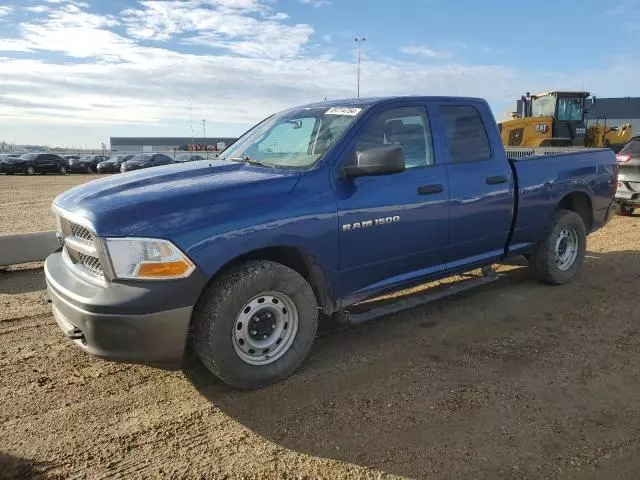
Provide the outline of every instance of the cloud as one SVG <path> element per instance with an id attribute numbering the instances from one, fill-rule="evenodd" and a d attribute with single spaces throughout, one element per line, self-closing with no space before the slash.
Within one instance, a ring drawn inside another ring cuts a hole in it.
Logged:
<path id="1" fill-rule="evenodd" d="M 332 2 L 329 0 L 296 0 L 300 3 L 310 5 L 316 8 L 318 8 L 325 5 L 329 4 Z"/>
<path id="2" fill-rule="evenodd" d="M 24 10 L 33 13 L 44 13 L 49 11 L 50 9 L 51 8 L 45 5 L 39 5 L 37 6 L 25 7 Z"/>
<path id="3" fill-rule="evenodd" d="M 0 17 L 8 16 L 10 14 L 14 11 L 14 7 L 10 6 L 0 6 Z"/>
<path id="4" fill-rule="evenodd" d="M 427 58 L 441 58 L 450 56 L 452 54 L 448 51 L 444 51 L 436 50 L 425 45 L 414 45 L 401 48 L 400 51 L 407 54 L 414 55 L 419 55 L 423 56 Z"/>
<path id="5" fill-rule="evenodd" d="M 275 19 L 274 2 L 253 0 L 188 1 L 184 2 L 144 2 L 118 15 L 100 15 L 74 2 L 48 3 L 52 8 L 39 17 L 27 16 L 16 26 L 18 34 L 0 38 L 0 137 L 16 134 L 18 141 L 64 143 L 103 141 L 114 129 L 124 136 L 143 131 L 142 135 L 165 134 L 179 136 L 189 131 L 188 96 L 192 96 L 193 118 L 205 118 L 208 125 L 225 125 L 225 134 L 239 134 L 251 124 L 272 113 L 300 103 L 356 96 L 356 71 L 353 59 L 343 60 L 308 48 L 313 29 L 310 25 L 288 24 L 286 18 Z M 363 96 L 416 94 L 479 96 L 497 104 L 512 102 L 524 92 L 558 88 L 581 88 L 582 83 L 600 96 L 629 95 L 637 91 L 640 63 L 635 58 L 612 57 L 609 64 L 574 72 L 538 71 L 493 64 L 468 65 L 449 57 L 436 56 L 443 50 L 456 51 L 454 46 L 444 44 L 435 46 L 415 45 L 406 48 L 432 49 L 436 57 L 419 53 L 409 61 L 367 59 L 363 62 L 361 87 Z M 164 28 L 170 31 L 172 42 L 163 41 L 161 34 Z M 185 54 L 187 42 L 199 44 L 199 48 Z M 133 32 L 136 20 L 147 33 Z M 24 52 L 17 59 L 4 52 Z M 176 8 L 177 15 L 166 9 L 167 5 Z M 440 59 L 437 64 L 422 59 Z"/>
<path id="6" fill-rule="evenodd" d="M 271 6 L 255 0 L 212 0 L 207 1 L 197 0 L 156 2 L 147 0 L 139 2 L 142 8 L 124 10 L 122 14 L 128 35 L 137 39 L 167 42 L 178 36 L 184 45 L 196 45 L 225 50 L 237 55 L 276 58 L 291 57 L 298 54 L 313 32 L 313 28 L 305 24 L 288 25 L 281 22 L 289 17 L 286 13 L 272 11 Z"/>

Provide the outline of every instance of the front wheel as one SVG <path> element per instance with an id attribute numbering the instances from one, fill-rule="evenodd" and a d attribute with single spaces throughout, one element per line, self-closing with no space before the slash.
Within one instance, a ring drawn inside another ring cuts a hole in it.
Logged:
<path id="1" fill-rule="evenodd" d="M 244 389 L 259 388 L 276 382 L 291 375 L 300 365 L 308 354 L 314 341 L 318 321 L 317 302 L 311 286 L 299 273 L 281 264 L 269 261 L 260 260 L 247 262 L 223 274 L 205 290 L 194 311 L 194 342 L 196 353 L 206 367 L 223 381 L 233 386 Z"/>
<path id="2" fill-rule="evenodd" d="M 59 173 L 62 175 L 66 175 L 67 173 L 67 167 L 66 167 L 63 165 L 62 164 L 59 168 Z"/>
<path id="3" fill-rule="evenodd" d="M 32 166 L 28 166 L 26 169 L 25 173 L 30 176 L 35 174 L 36 172 L 34 167 Z"/>
<path id="4" fill-rule="evenodd" d="M 625 216 L 632 216 L 634 212 L 635 209 L 631 207 L 623 205 L 621 205 L 619 211 L 620 215 Z"/>
<path id="5" fill-rule="evenodd" d="M 581 216 L 574 211 L 560 210 L 555 213 L 550 223 L 543 234 L 543 239 L 529 256 L 529 265 L 533 276 L 544 283 L 559 285 L 569 282 L 578 272 L 583 262 L 586 249 L 586 228 Z"/>

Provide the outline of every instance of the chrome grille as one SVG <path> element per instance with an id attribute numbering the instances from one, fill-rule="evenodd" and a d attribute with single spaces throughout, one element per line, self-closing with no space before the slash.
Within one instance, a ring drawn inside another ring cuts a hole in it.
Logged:
<path id="1" fill-rule="evenodd" d="M 100 260 L 96 257 L 91 256 L 80 253 L 78 253 L 79 264 L 83 265 L 84 268 L 90 273 L 97 276 L 102 276 L 104 275 Z"/>
<path id="2" fill-rule="evenodd" d="M 93 283 L 101 285 L 105 285 L 105 275 L 101 260 L 102 256 L 101 245 L 98 239 L 90 229 L 65 217 L 63 212 L 57 211 L 58 214 L 63 213 L 59 217 L 59 227 L 64 240 L 64 256 L 69 268 L 79 276 Z"/>
<path id="3" fill-rule="evenodd" d="M 78 239 L 83 241 L 86 243 L 93 243 L 93 237 L 90 231 L 85 227 L 81 225 L 76 223 L 70 222 L 71 234 Z"/>

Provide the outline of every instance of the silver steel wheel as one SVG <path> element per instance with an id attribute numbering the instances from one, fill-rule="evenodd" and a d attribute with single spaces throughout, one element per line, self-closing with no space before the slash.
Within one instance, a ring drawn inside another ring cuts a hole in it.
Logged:
<path id="1" fill-rule="evenodd" d="M 578 255 L 579 244 L 578 240 L 578 236 L 575 230 L 569 226 L 562 229 L 555 243 L 554 253 L 556 266 L 560 270 L 565 271 L 572 267 Z"/>
<path id="2" fill-rule="evenodd" d="M 232 335 L 235 352 L 244 362 L 253 365 L 268 365 L 278 360 L 289 350 L 296 336 L 299 320 L 298 311 L 292 299 L 287 295 L 281 292 L 269 291 L 256 296 L 244 305 L 236 318 Z"/>

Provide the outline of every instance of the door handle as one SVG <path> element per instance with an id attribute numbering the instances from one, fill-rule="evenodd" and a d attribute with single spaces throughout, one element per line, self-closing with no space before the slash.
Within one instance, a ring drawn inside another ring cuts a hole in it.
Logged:
<path id="1" fill-rule="evenodd" d="M 508 182 L 507 181 L 507 177 L 505 176 L 491 176 L 486 178 L 486 183 L 489 185 L 499 184 Z"/>
<path id="2" fill-rule="evenodd" d="M 445 187 L 441 184 L 433 184 L 431 185 L 427 185 L 419 186 L 418 189 L 418 194 L 423 195 L 439 193 L 443 191 Z"/>

